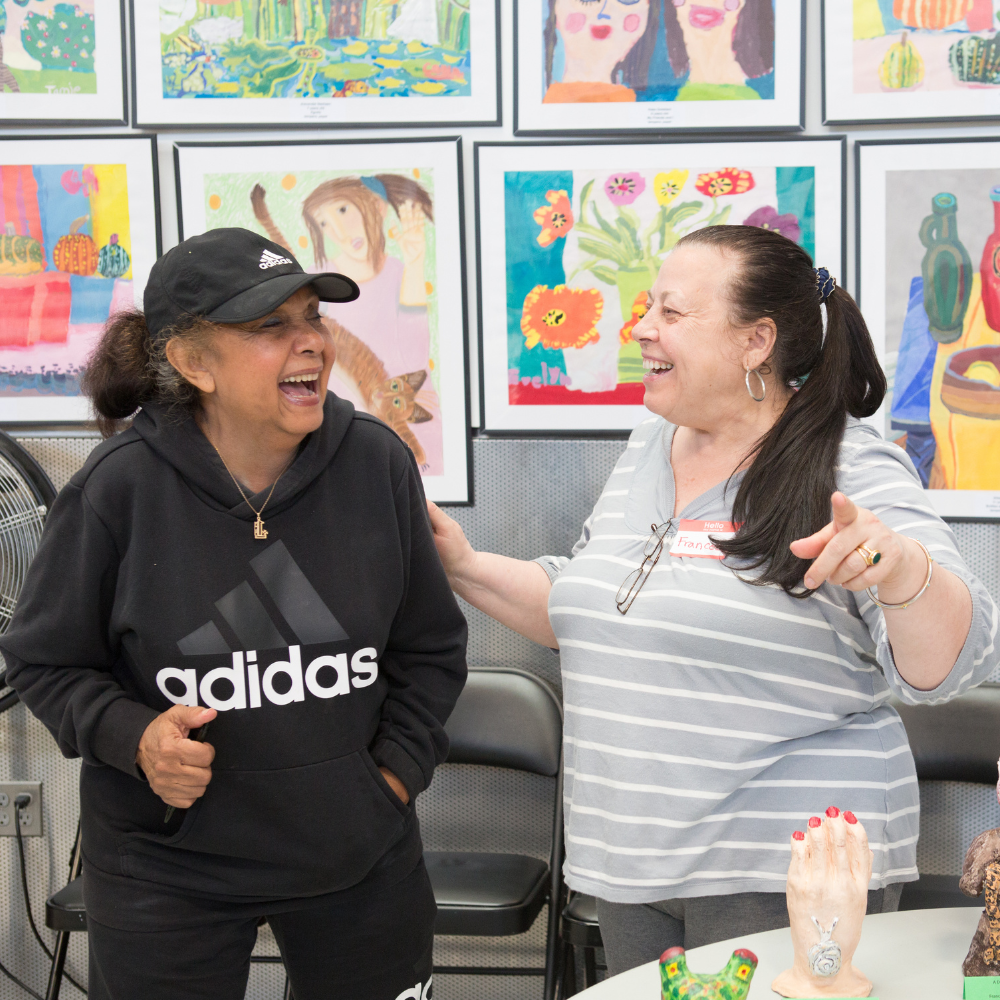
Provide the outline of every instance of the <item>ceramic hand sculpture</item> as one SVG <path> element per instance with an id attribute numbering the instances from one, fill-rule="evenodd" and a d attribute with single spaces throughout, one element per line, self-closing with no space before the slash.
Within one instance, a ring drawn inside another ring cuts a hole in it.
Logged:
<path id="1" fill-rule="evenodd" d="M 1000 829 L 994 829 L 985 832 L 976 837 L 968 849 L 963 865 L 963 870 L 959 885 L 963 893 L 976 897 L 985 889 L 986 908 L 982 914 L 967 955 L 963 963 L 963 975 L 967 977 L 996 976 L 1000 975 L 1000 888 Z M 1000 783 L 998 783 L 997 796 L 1000 802 Z"/>
<path id="2" fill-rule="evenodd" d="M 807 832 L 793 832 L 786 894 L 794 952 L 793 966 L 774 979 L 772 989 L 784 997 L 807 998 L 834 997 L 867 997 L 873 984 L 850 963 L 860 939 L 872 867 L 872 855 L 863 826 L 851 812 L 842 813 L 835 807 L 829 807 L 824 820 L 814 816 L 809 820 Z"/>
<path id="3" fill-rule="evenodd" d="M 662 1000 L 745 1000 L 759 959 L 751 952 L 744 949 L 735 950 L 723 971 L 716 974 L 694 974 L 689 971 L 683 947 L 675 947 L 664 952 L 660 959 L 660 968 L 662 988 Z"/>

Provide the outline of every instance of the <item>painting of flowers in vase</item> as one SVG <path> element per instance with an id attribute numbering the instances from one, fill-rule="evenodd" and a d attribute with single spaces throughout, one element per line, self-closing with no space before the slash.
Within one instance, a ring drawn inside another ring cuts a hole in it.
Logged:
<path id="1" fill-rule="evenodd" d="M 891 383 L 881 427 L 883 434 L 906 451 L 940 512 L 950 516 L 1000 516 L 1000 193 L 1000 143 L 962 143 L 922 144 L 918 150 L 923 169 L 896 169 L 911 158 L 909 150 L 875 143 L 861 147 L 864 182 L 862 224 L 870 236 L 862 235 L 864 310 L 876 338 L 884 338 L 884 363 Z M 881 245 L 869 240 L 877 222 L 873 184 L 882 190 L 885 262 L 864 249 Z"/>
<path id="2" fill-rule="evenodd" d="M 763 142 L 516 145 L 500 143 L 477 146 L 484 426 L 489 430 L 630 430 L 645 414 L 641 348 L 633 338 L 634 325 L 646 314 L 648 295 L 667 256 L 685 235 L 708 226 L 733 225 L 767 228 L 792 240 L 836 274 L 842 274 L 843 139 L 814 139 Z"/>
<path id="3" fill-rule="evenodd" d="M 644 394 L 641 350 L 631 333 L 636 322 L 646 313 L 648 293 L 667 254 L 682 236 L 701 227 L 734 223 L 775 229 L 814 253 L 815 213 L 815 173 L 813 167 L 717 166 L 713 164 L 675 166 L 668 161 L 661 170 L 507 172 L 505 180 L 509 397 L 511 405 L 640 405 Z"/>

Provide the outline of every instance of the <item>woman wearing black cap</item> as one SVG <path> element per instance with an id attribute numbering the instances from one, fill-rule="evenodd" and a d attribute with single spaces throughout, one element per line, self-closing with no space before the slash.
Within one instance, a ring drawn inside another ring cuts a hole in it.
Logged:
<path id="1" fill-rule="evenodd" d="M 86 372 L 86 387 L 106 433 L 139 410 L 130 427 L 99 446 L 55 502 L 10 630 L 1 640 L 9 681 L 70 757 L 82 756 L 81 808 L 92 1000 L 242 999 L 258 925 L 266 917 L 278 940 L 296 1000 L 392 1000 L 430 997 L 434 905 L 412 802 L 447 751 L 443 725 L 464 683 L 466 627 L 436 555 L 413 456 L 385 425 L 325 391 L 334 355 L 317 303 L 357 298 L 357 285 L 338 274 L 307 275 L 282 247 L 246 230 L 222 229 L 189 239 L 163 256 L 152 269 L 141 312 L 112 318 Z"/>

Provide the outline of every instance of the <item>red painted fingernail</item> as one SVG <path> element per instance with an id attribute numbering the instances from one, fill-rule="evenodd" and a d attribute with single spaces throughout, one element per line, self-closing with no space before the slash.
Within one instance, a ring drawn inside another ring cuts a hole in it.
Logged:
<path id="1" fill-rule="evenodd" d="M 821 819 L 816 816 L 812 816 L 808 821 L 808 826 L 813 829 L 818 828 L 821 824 Z"/>
<path id="2" fill-rule="evenodd" d="M 804 832 L 798 830 L 793 832 L 792 839 L 798 841 L 802 841 L 806 838 Z"/>
<path id="3" fill-rule="evenodd" d="M 858 822 L 856 816 L 850 811 L 846 811 L 843 815 L 846 822 L 850 824 L 855 824 Z"/>
<path id="4" fill-rule="evenodd" d="M 826 811 L 826 816 L 830 818 L 836 818 L 841 814 L 838 808 L 834 806 L 830 806 Z"/>

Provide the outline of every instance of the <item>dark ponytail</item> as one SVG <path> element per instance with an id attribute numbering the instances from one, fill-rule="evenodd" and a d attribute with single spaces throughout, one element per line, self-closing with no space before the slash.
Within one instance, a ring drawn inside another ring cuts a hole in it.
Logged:
<path id="1" fill-rule="evenodd" d="M 778 420 L 747 456 L 752 461 L 743 476 L 733 505 L 732 522 L 741 526 L 734 538 L 716 543 L 723 552 L 739 559 L 746 569 L 764 569 L 752 582 L 762 586 L 776 584 L 799 597 L 808 595 L 800 585 L 808 562 L 792 555 L 789 543 L 820 530 L 831 518 L 830 496 L 836 489 L 836 467 L 847 416 L 868 417 L 878 410 L 886 391 L 886 381 L 861 312 L 849 294 L 838 287 L 827 300 L 828 326 L 824 343 L 816 273 L 809 255 L 799 245 L 769 229 L 729 225 L 705 228 L 685 236 L 678 244 L 709 245 L 739 260 L 738 271 L 729 289 L 734 325 L 745 326 L 769 316 L 777 327 L 777 339 L 764 371 L 773 372 L 778 385 L 799 385 Z"/>
<path id="2" fill-rule="evenodd" d="M 143 313 L 133 310 L 117 313 L 109 319 L 81 377 L 82 392 L 91 398 L 98 427 L 104 437 L 108 437 L 122 429 L 142 404 L 154 401 L 190 412 L 199 405 L 199 391 L 172 366 L 166 356 L 166 344 L 170 339 L 179 338 L 195 341 L 198 346 L 204 346 L 206 334 L 213 326 L 205 321 L 195 319 L 187 326 L 169 331 L 153 343 Z"/>

